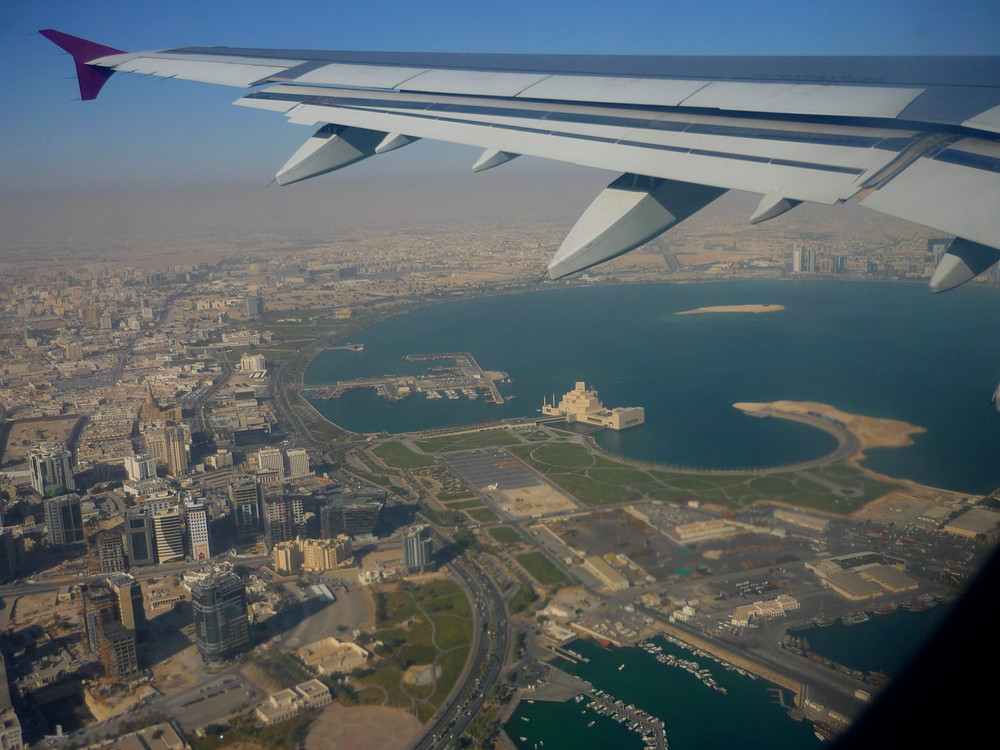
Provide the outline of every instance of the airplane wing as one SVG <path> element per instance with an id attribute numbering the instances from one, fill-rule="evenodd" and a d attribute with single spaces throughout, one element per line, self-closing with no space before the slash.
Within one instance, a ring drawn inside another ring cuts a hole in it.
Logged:
<path id="1" fill-rule="evenodd" d="M 298 182 L 425 138 L 482 147 L 474 172 L 492 168 L 523 154 L 622 172 L 583 213 L 548 266 L 549 276 L 557 279 L 630 251 L 682 221 L 730 189 L 759 193 L 762 200 L 748 221 L 759 224 L 806 201 L 833 205 L 854 198 L 865 207 L 956 235 L 930 281 L 932 292 L 953 288 L 991 267 L 1000 257 L 1000 57 L 748 57 L 692 57 L 438 54 L 192 47 L 128 53 L 55 31 L 39 32 L 74 56 L 82 99 L 94 99 L 114 72 L 130 72 L 254 89 L 234 104 L 281 112 L 290 122 L 318 128 L 275 176 L 280 185 Z"/>

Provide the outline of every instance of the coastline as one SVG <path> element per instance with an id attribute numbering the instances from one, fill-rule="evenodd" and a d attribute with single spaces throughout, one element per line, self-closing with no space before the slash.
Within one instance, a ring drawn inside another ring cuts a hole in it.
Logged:
<path id="1" fill-rule="evenodd" d="M 733 407 L 753 416 L 800 417 L 825 419 L 837 423 L 857 439 L 857 449 L 846 459 L 855 467 L 863 469 L 859 462 L 865 458 L 867 449 L 890 447 L 903 447 L 914 444 L 911 436 L 928 432 L 925 428 L 899 420 L 861 416 L 844 412 L 830 405 L 814 402 L 776 401 L 760 403 L 740 402 L 734 403 Z"/>
<path id="2" fill-rule="evenodd" d="M 866 518 L 882 521 L 898 520 L 902 508 L 927 508 L 944 501 L 966 498 L 970 493 L 930 486 L 908 479 L 890 476 L 876 472 L 862 464 L 868 448 L 903 447 L 913 444 L 913 436 L 927 432 L 925 428 L 897 420 L 860 416 L 841 411 L 830 405 L 812 402 L 777 401 L 768 403 L 734 403 L 734 407 L 752 416 L 761 417 L 771 416 L 809 422 L 820 428 L 824 420 L 828 420 L 852 436 L 856 444 L 855 449 L 846 457 L 846 461 L 873 479 L 895 483 L 899 489 L 877 498 L 850 514 L 854 518 Z"/>

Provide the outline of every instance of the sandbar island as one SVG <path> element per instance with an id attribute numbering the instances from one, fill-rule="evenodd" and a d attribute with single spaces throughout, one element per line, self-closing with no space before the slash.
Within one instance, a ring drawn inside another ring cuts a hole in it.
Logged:
<path id="1" fill-rule="evenodd" d="M 747 304 L 745 305 L 731 305 L 702 307 L 690 310 L 675 313 L 681 315 L 704 314 L 709 313 L 751 313 L 755 314 L 780 311 L 785 309 L 783 305 L 773 304 Z"/>

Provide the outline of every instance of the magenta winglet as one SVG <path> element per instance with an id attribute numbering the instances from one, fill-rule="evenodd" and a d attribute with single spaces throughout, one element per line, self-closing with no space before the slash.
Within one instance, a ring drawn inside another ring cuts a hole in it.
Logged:
<path id="1" fill-rule="evenodd" d="M 74 57 L 81 96 L 83 100 L 91 100 L 96 99 L 102 87 L 115 71 L 109 68 L 104 68 L 88 64 L 91 61 L 105 56 L 124 53 L 123 51 L 96 43 L 51 29 L 46 29 L 38 32 Z"/>

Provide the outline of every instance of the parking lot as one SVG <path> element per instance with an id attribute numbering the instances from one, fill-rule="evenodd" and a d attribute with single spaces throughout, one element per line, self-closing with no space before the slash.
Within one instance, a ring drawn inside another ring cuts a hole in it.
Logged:
<path id="1" fill-rule="evenodd" d="M 535 472 L 506 451 L 495 449 L 482 449 L 446 455 L 441 459 L 468 484 L 482 491 L 495 485 L 496 489 L 507 490 L 537 486 L 543 483 Z"/>

